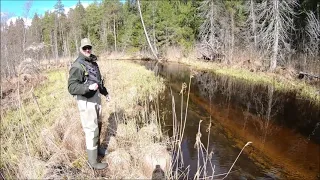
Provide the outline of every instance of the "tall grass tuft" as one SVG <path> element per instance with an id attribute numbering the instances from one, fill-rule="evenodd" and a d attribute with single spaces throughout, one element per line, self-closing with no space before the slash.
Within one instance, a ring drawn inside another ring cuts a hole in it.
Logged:
<path id="1" fill-rule="evenodd" d="M 47 78 L 46 82 L 31 89 L 31 93 L 23 93 L 17 91 L 18 100 L 15 108 L 10 109 L 2 116 L 0 129 L 1 133 L 1 155 L 0 170 L 4 177 L 10 179 L 83 179 L 91 179 L 100 177 L 116 179 L 124 178 L 129 179 L 151 179 L 154 168 L 158 165 L 165 171 L 165 177 L 171 179 L 181 179 L 189 178 L 189 167 L 185 167 L 181 145 L 185 130 L 190 94 L 190 87 L 192 76 L 190 76 L 189 84 L 182 84 L 181 98 L 187 97 L 184 114 L 182 110 L 180 121 L 176 118 L 174 103 L 174 99 L 172 95 L 174 133 L 170 140 L 161 130 L 160 108 L 158 96 L 165 88 L 163 79 L 155 77 L 153 73 L 140 66 L 127 62 L 102 60 L 98 62 L 112 100 L 108 104 L 102 96 L 103 104 L 101 141 L 103 146 L 108 147 L 109 154 L 100 160 L 110 163 L 107 171 L 93 171 L 87 164 L 87 158 L 85 150 L 84 136 L 75 99 L 67 91 L 67 81 L 68 73 L 67 69 L 61 69 L 51 70 L 46 73 Z M 198 172 L 195 178 L 211 177 L 206 172 L 208 163 L 213 170 L 215 166 L 211 164 L 212 152 L 208 152 L 208 148 L 201 143 L 200 124 L 195 146 L 199 152 Z M 182 108 L 184 105 L 182 100 Z"/>
<path id="2" fill-rule="evenodd" d="M 215 174 L 215 166 L 212 162 L 212 158 L 214 154 L 214 151 L 209 151 L 210 137 L 211 122 L 206 130 L 208 133 L 208 137 L 207 146 L 204 145 L 201 140 L 201 124 L 202 120 L 199 120 L 198 131 L 195 138 L 196 140 L 194 147 L 197 151 L 197 169 L 194 175 L 189 174 L 190 172 L 190 166 L 185 166 L 183 158 L 183 152 L 181 146 L 184 134 L 185 127 L 187 118 L 190 90 L 190 86 L 193 75 L 191 72 L 188 85 L 185 83 L 182 84 L 181 90 L 179 94 L 181 95 L 181 107 L 180 122 L 178 121 L 175 109 L 175 100 L 171 90 L 172 103 L 173 125 L 173 135 L 171 138 L 170 143 L 172 151 L 172 155 L 171 168 L 167 176 L 170 179 L 187 179 L 191 178 L 199 180 L 200 179 L 204 179 L 221 178 L 221 176 L 225 176 L 222 179 L 226 178 L 229 174 L 245 147 L 253 142 L 248 142 L 242 149 L 239 154 L 230 168 L 228 172 L 221 174 Z M 183 100 L 187 87 L 188 87 L 186 104 L 184 113 L 183 110 Z M 211 174 L 207 173 L 211 171 Z M 209 171 L 208 166 L 210 169 Z"/>

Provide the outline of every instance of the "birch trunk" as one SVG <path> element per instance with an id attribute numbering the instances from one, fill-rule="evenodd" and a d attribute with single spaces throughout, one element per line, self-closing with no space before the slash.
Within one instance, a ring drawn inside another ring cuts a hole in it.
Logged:
<path id="1" fill-rule="evenodd" d="M 140 15 L 141 23 L 142 23 L 145 35 L 150 48 L 153 54 L 156 59 L 157 61 L 158 59 L 157 54 L 155 52 L 151 44 L 147 33 L 143 19 L 141 10 L 140 5 L 140 4 L 139 0 L 137 0 L 139 13 Z"/>
<path id="2" fill-rule="evenodd" d="M 117 44 L 116 31 L 115 15 L 114 14 L 113 21 L 113 26 L 114 40 L 114 48 L 116 52 L 117 50 Z"/>
<path id="3" fill-rule="evenodd" d="M 155 15 L 155 8 L 156 4 L 155 4 L 151 7 L 153 7 L 152 10 L 153 17 L 152 15 L 153 23 L 153 42 L 155 53 L 158 54 L 157 45 L 156 47 L 156 42 L 155 27 L 155 17 L 154 19 Z M 155 0 L 153 3 L 157 3 Z"/>

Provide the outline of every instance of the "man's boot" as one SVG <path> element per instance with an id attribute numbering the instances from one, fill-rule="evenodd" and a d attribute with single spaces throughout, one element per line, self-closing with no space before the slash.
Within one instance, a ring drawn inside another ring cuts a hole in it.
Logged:
<path id="1" fill-rule="evenodd" d="M 103 169 L 107 167 L 107 163 L 98 163 L 97 160 L 98 150 L 96 149 L 94 150 L 87 150 L 88 157 L 88 161 L 91 167 L 94 169 L 98 170 Z"/>
<path id="2" fill-rule="evenodd" d="M 108 154 L 107 149 L 102 147 L 99 145 L 98 146 L 98 155 L 103 156 L 107 155 Z"/>

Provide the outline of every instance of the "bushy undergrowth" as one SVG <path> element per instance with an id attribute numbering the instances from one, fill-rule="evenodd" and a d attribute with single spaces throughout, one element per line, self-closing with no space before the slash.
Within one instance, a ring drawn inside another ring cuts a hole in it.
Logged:
<path id="1" fill-rule="evenodd" d="M 47 82 L 37 87 L 33 92 L 34 96 L 26 96 L 20 93 L 19 109 L 8 110 L 2 118 L 1 129 L 1 172 L 7 178 L 13 179 L 18 178 L 22 179 L 57 178 L 95 178 L 101 176 L 112 178 L 150 178 L 150 169 L 145 167 L 153 166 L 152 156 L 149 151 L 152 145 L 157 146 L 161 156 L 167 156 L 166 141 L 161 135 L 156 114 L 156 109 L 150 109 L 150 102 L 154 102 L 158 94 L 164 90 L 164 82 L 142 67 L 127 62 L 109 61 L 100 61 L 100 69 L 105 79 L 106 86 L 112 98 L 111 102 L 106 103 L 103 96 L 103 116 L 102 141 L 109 143 L 110 153 L 102 160 L 109 162 L 110 166 L 108 172 L 97 172 L 90 169 L 86 162 L 86 157 L 84 139 L 84 134 L 82 130 L 77 107 L 75 99 L 67 91 L 67 70 L 55 70 L 47 73 Z M 145 161 L 141 161 L 141 157 L 150 157 Z M 120 170 L 126 170 L 126 173 L 118 171 L 121 166 Z"/>

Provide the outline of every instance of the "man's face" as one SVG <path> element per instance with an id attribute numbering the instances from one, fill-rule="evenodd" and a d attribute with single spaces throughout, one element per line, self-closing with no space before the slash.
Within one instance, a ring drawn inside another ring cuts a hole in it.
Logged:
<path id="1" fill-rule="evenodd" d="M 90 46 L 84 46 L 82 49 L 85 56 L 89 57 L 91 55 L 91 51 L 92 47 Z"/>

